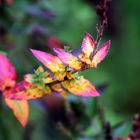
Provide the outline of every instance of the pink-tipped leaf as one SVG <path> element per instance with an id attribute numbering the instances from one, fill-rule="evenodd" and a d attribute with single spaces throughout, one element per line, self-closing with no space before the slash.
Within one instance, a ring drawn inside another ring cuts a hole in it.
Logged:
<path id="1" fill-rule="evenodd" d="M 55 48 L 54 49 L 54 50 L 62 62 L 69 67 L 74 69 L 77 70 L 81 69 L 81 65 L 82 65 L 80 61 L 79 62 L 78 58 L 73 55 L 72 54 L 65 51 L 63 50 L 65 49 Z"/>
<path id="2" fill-rule="evenodd" d="M 11 87 L 15 85 L 16 78 L 17 76 L 16 77 L 16 72 L 14 67 L 10 60 L 4 55 L 5 54 L 0 53 L 0 90 L 3 90 L 7 87 Z"/>
<path id="3" fill-rule="evenodd" d="M 107 55 L 110 48 L 110 45 L 111 41 L 109 41 L 111 40 L 107 41 L 104 45 L 99 48 L 93 58 L 92 62 L 95 67 L 97 67 L 98 64 L 102 61 L 103 61 L 106 56 Z"/>
<path id="4" fill-rule="evenodd" d="M 25 127 L 28 121 L 29 112 L 29 108 L 28 103 L 26 100 L 19 101 L 21 100 L 17 101 L 19 100 L 12 100 L 5 98 L 5 100 L 4 98 L 5 102 L 7 105 L 13 112 L 18 121 L 20 122 L 23 127 Z"/>
<path id="5" fill-rule="evenodd" d="M 62 82 L 62 86 L 71 93 L 78 96 L 91 96 L 95 97 L 96 96 L 100 96 L 99 92 L 98 92 L 92 84 L 87 80 L 82 77 L 78 79 L 69 80 Z"/>
<path id="6" fill-rule="evenodd" d="M 82 50 L 83 54 L 84 52 L 85 57 L 88 57 L 89 58 L 91 54 L 92 53 L 93 53 L 95 47 L 95 43 L 92 37 L 89 33 L 86 33 L 81 46 Z"/>
<path id="7" fill-rule="evenodd" d="M 19 83 L 15 85 L 15 86 L 8 90 L 5 90 L 3 93 L 3 97 L 6 98 L 16 100 L 28 100 L 40 98 L 48 94 L 51 94 L 51 90 L 47 85 L 46 88 L 43 88 L 38 86 L 34 84 L 29 83 L 24 81 L 23 81 Z"/>
<path id="8" fill-rule="evenodd" d="M 86 33 L 83 40 L 81 47 L 82 51 L 81 49 L 81 52 L 78 57 L 79 57 L 81 61 L 87 63 L 85 64 L 90 64 L 91 63 L 91 59 L 93 55 L 93 52 L 95 47 L 95 43 L 92 37 L 89 33 Z"/>
<path id="9" fill-rule="evenodd" d="M 64 66 L 60 59 L 56 56 L 54 56 L 45 52 L 40 51 L 31 49 L 32 52 L 37 59 L 41 62 L 49 69 L 55 74 L 55 78 L 59 80 L 63 80 L 64 76 L 65 76 L 65 64 Z"/>

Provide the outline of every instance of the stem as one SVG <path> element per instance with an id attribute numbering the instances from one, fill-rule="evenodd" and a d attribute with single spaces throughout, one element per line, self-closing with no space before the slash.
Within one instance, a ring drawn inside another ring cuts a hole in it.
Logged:
<path id="1" fill-rule="evenodd" d="M 98 5 L 97 3 L 96 10 L 99 17 L 99 24 L 97 26 L 97 37 L 95 43 L 95 52 L 94 50 L 93 55 L 95 55 L 98 49 L 99 44 L 101 39 L 102 38 L 104 29 L 107 24 L 108 20 L 107 17 L 107 13 L 108 7 L 112 0 L 102 0 L 104 1 L 100 1 Z"/>
<path id="2" fill-rule="evenodd" d="M 99 47 L 99 44 L 101 39 L 103 35 L 104 28 L 105 26 L 103 22 L 101 22 L 99 26 L 99 29 L 97 26 L 98 30 L 97 28 L 97 34 L 98 32 L 97 37 L 95 43 L 95 49 L 93 50 L 95 50 L 93 54 L 95 55 Z"/>

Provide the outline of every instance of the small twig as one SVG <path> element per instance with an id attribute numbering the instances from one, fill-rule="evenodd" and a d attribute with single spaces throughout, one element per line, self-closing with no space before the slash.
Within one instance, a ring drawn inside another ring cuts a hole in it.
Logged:
<path id="1" fill-rule="evenodd" d="M 107 15 L 107 11 L 109 6 L 112 1 L 113 0 L 102 0 L 104 1 L 100 1 L 98 5 L 97 3 L 96 10 L 99 17 L 99 23 L 96 28 L 97 30 L 97 37 L 95 43 L 95 50 L 93 54 L 95 54 L 97 51 L 99 44 L 100 41 L 103 35 L 103 33 L 104 29 L 108 22 Z"/>
<path id="2" fill-rule="evenodd" d="M 96 26 L 98 26 L 97 29 L 97 37 L 95 43 L 95 48 L 94 55 L 96 53 L 98 49 L 99 43 L 103 35 L 104 27 L 105 25 L 103 23 L 99 23 L 101 24 Z"/>

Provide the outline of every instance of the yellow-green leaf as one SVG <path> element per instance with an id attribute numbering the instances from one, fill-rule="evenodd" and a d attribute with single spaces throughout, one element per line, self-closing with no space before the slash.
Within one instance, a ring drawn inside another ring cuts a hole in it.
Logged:
<path id="1" fill-rule="evenodd" d="M 18 121 L 20 122 L 23 127 L 25 127 L 28 121 L 29 112 L 29 108 L 28 103 L 26 100 L 20 100 L 22 101 L 18 100 L 12 100 L 5 98 L 5 100 L 4 98 L 5 102 L 7 105 L 13 112 Z"/>
<path id="2" fill-rule="evenodd" d="M 77 95 L 78 96 L 100 96 L 99 92 L 98 92 L 92 84 L 87 80 L 82 77 L 81 77 L 78 79 L 69 80 L 62 82 L 62 86 L 66 89 L 73 94 Z"/>

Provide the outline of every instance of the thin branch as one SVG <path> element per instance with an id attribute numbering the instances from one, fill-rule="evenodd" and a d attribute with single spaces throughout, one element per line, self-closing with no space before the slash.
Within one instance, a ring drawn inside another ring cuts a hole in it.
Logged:
<path id="1" fill-rule="evenodd" d="M 112 1 L 113 0 L 102 0 L 104 1 L 100 1 L 99 4 L 96 5 L 96 10 L 97 14 L 99 17 L 99 23 L 96 28 L 97 30 L 97 37 L 95 43 L 95 50 L 93 54 L 95 54 L 96 53 L 101 39 L 103 35 L 103 32 L 105 27 L 108 23 L 107 15 L 107 11 L 109 6 Z"/>

